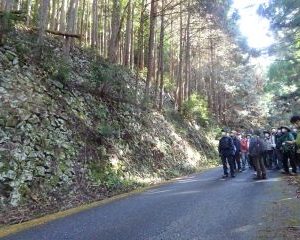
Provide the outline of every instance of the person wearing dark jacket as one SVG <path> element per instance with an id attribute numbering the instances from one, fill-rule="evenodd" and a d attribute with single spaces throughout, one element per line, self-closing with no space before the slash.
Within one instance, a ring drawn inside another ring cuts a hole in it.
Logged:
<path id="1" fill-rule="evenodd" d="M 249 154 L 253 160 L 253 163 L 257 172 L 257 177 L 253 179 L 257 180 L 264 179 L 266 179 L 267 178 L 266 173 L 266 169 L 264 163 L 263 156 L 264 144 L 262 138 L 259 136 L 261 135 L 259 131 L 255 131 L 254 136 L 251 138 L 249 146 Z"/>
<path id="2" fill-rule="evenodd" d="M 223 177 L 224 178 L 228 177 L 228 167 L 227 163 L 229 164 L 230 170 L 230 174 L 232 178 L 235 177 L 234 172 L 234 165 L 233 158 L 235 153 L 235 149 L 233 141 L 231 137 L 226 134 L 228 133 L 224 130 L 222 130 L 222 136 L 220 140 L 219 141 L 218 151 L 222 161 L 224 174 Z"/>
<path id="3" fill-rule="evenodd" d="M 236 131 L 232 131 L 231 134 L 231 138 L 232 138 L 236 151 L 235 149 L 234 160 L 234 167 L 235 171 L 237 168 L 239 172 L 242 172 L 241 167 L 241 146 L 240 141 L 237 137 L 237 133 Z"/>

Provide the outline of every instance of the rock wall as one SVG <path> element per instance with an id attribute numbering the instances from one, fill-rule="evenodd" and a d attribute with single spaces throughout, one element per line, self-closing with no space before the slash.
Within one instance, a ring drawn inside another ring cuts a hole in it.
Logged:
<path id="1" fill-rule="evenodd" d="M 62 94 L 62 84 L 47 79 L 43 82 L 44 76 L 35 74 L 41 71 L 33 66 L 24 65 L 21 67 L 18 63 L 18 59 L 15 53 L 7 49 L 1 49 L 1 53 L 0 57 L 4 70 L 0 76 L 0 155 L 1 159 L 0 166 L 0 186 L 2 191 L 1 204 L 8 203 L 14 205 L 19 204 L 23 194 L 26 195 L 38 178 L 45 180 L 40 187 L 46 192 L 51 191 L 65 183 L 70 184 L 74 175 L 74 159 L 81 144 L 73 140 L 73 133 L 68 124 L 70 121 L 70 114 L 77 111 L 76 104 L 81 104 L 80 97 L 76 98 L 68 94 Z M 70 107 L 68 110 L 59 100 L 61 97 Z M 73 101 L 77 102 L 72 107 Z M 53 188 L 48 190 L 45 187 Z"/>
<path id="2" fill-rule="evenodd" d="M 212 144 L 206 136 L 191 125 L 185 124 L 184 131 L 178 131 L 178 127 L 166 119 L 164 115 L 153 111 L 144 111 L 130 103 L 114 101 L 108 98 L 102 98 L 95 94 L 73 84 L 66 85 L 51 76 L 37 65 L 24 60 L 24 55 L 21 61 L 14 46 L 8 45 L 0 49 L 0 216 L 14 207 L 39 206 L 39 210 L 48 206 L 52 211 L 62 208 L 66 208 L 84 202 L 99 199 L 117 192 L 130 190 L 142 184 L 161 180 L 190 173 L 200 168 L 211 164 L 215 152 Z M 91 60 L 82 59 L 79 55 L 74 55 L 70 76 L 70 83 L 88 82 L 88 66 Z M 128 82 L 128 89 L 135 85 L 136 79 L 124 72 L 119 81 Z M 82 69 L 78 72 L 79 64 Z"/>

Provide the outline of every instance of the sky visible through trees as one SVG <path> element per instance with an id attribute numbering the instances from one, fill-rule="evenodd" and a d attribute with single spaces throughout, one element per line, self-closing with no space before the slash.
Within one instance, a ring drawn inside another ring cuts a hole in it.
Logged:
<path id="1" fill-rule="evenodd" d="M 257 48 L 259 49 L 269 47 L 273 42 L 274 44 L 274 39 L 270 30 L 270 25 L 269 20 L 263 17 L 258 15 L 257 10 L 260 4 L 267 3 L 269 0 L 234 0 L 233 7 L 234 8 L 238 9 L 241 18 L 238 23 L 241 30 L 242 34 L 246 36 L 250 47 Z"/>

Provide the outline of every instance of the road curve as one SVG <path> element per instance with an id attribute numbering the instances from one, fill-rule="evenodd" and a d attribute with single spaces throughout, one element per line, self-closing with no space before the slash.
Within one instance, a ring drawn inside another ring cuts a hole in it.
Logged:
<path id="1" fill-rule="evenodd" d="M 102 206 L 91 209 L 12 235 L 2 238 L 6 240 L 178 240 L 230 240 L 257 239 L 257 232 L 263 225 L 263 219 L 267 206 L 283 197 L 282 192 L 276 190 L 284 187 L 285 183 L 281 179 L 278 173 L 269 173 L 269 180 L 259 181 L 252 180 L 252 172 L 248 171 L 238 174 L 236 178 L 224 180 L 220 178 L 222 170 L 218 168 L 201 173 L 193 175 L 163 186 Z"/>

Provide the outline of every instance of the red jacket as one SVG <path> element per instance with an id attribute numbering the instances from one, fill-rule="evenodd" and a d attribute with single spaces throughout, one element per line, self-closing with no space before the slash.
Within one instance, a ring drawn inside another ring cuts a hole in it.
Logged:
<path id="1" fill-rule="evenodd" d="M 249 146 L 248 139 L 244 138 L 246 139 L 241 139 L 240 144 L 241 142 L 241 152 L 248 152 L 249 150 Z"/>

